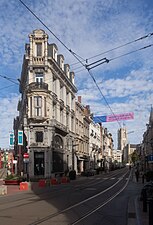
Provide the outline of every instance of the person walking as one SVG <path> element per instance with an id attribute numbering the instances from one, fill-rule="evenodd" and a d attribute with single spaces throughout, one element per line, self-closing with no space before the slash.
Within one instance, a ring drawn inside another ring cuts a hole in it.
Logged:
<path id="1" fill-rule="evenodd" d="M 137 183 L 139 180 L 139 171 L 137 167 L 135 170 L 135 175 Z"/>

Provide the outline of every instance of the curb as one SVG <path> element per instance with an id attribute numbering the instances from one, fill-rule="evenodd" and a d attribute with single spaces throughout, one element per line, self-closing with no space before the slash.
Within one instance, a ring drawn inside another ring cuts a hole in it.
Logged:
<path id="1" fill-rule="evenodd" d="M 132 196 L 129 200 L 128 205 L 128 221 L 127 225 L 136 225 L 136 215 L 135 208 L 134 199 L 132 199 Z"/>

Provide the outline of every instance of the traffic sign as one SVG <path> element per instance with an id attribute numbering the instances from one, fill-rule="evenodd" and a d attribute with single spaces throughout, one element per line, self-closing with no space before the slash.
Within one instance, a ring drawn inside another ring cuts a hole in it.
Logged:
<path id="1" fill-rule="evenodd" d="M 18 131 L 18 145 L 23 145 L 23 131 L 19 130 Z"/>
<path id="2" fill-rule="evenodd" d="M 29 159 L 29 154 L 28 153 L 24 153 L 23 157 L 27 159 L 28 157 Z"/>

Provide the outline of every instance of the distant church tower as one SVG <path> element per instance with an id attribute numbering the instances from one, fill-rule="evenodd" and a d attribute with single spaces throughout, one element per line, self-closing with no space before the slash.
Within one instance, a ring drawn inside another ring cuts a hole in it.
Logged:
<path id="1" fill-rule="evenodd" d="M 149 121 L 150 126 L 152 124 L 153 126 L 153 109 L 151 105 L 151 107 L 150 116 Z"/>
<path id="2" fill-rule="evenodd" d="M 118 131 L 118 150 L 121 150 L 123 154 L 123 150 L 124 148 L 127 144 L 127 131 L 126 127 L 122 127 L 124 128 L 120 128 Z"/>

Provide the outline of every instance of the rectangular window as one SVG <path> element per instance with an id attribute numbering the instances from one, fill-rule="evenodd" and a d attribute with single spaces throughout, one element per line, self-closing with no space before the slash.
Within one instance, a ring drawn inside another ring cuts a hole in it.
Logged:
<path id="1" fill-rule="evenodd" d="M 36 131 L 36 142 L 43 142 L 43 132 L 41 131 Z"/>
<path id="2" fill-rule="evenodd" d="M 53 92 L 56 93 L 56 79 L 53 78 Z"/>
<path id="3" fill-rule="evenodd" d="M 64 110 L 60 109 L 60 122 L 63 123 L 63 111 Z"/>
<path id="4" fill-rule="evenodd" d="M 40 96 L 34 96 L 35 110 L 35 116 L 42 116 L 42 97 Z"/>
<path id="5" fill-rule="evenodd" d="M 40 73 L 36 74 L 35 78 L 35 82 L 38 83 L 42 83 L 43 81 L 43 74 L 38 74 Z"/>
<path id="6" fill-rule="evenodd" d="M 47 117 L 47 106 L 46 97 L 44 97 L 44 117 Z"/>
<path id="7" fill-rule="evenodd" d="M 67 112 L 66 117 L 66 126 L 69 127 L 69 114 Z"/>
<path id="8" fill-rule="evenodd" d="M 42 56 L 42 43 L 36 43 L 36 49 L 37 53 L 36 51 L 37 55 L 38 56 Z"/>
<path id="9" fill-rule="evenodd" d="M 32 97 L 30 97 L 30 117 L 32 117 Z"/>
<path id="10" fill-rule="evenodd" d="M 66 105 L 69 105 L 69 92 L 67 92 L 66 95 Z"/>
<path id="11" fill-rule="evenodd" d="M 74 117 L 71 117 L 71 130 L 73 133 L 74 129 Z"/>
<path id="12" fill-rule="evenodd" d="M 53 119 L 56 119 L 56 104 L 53 103 Z"/>
<path id="13" fill-rule="evenodd" d="M 64 100 L 63 99 L 63 86 L 60 86 L 60 99 Z"/>

